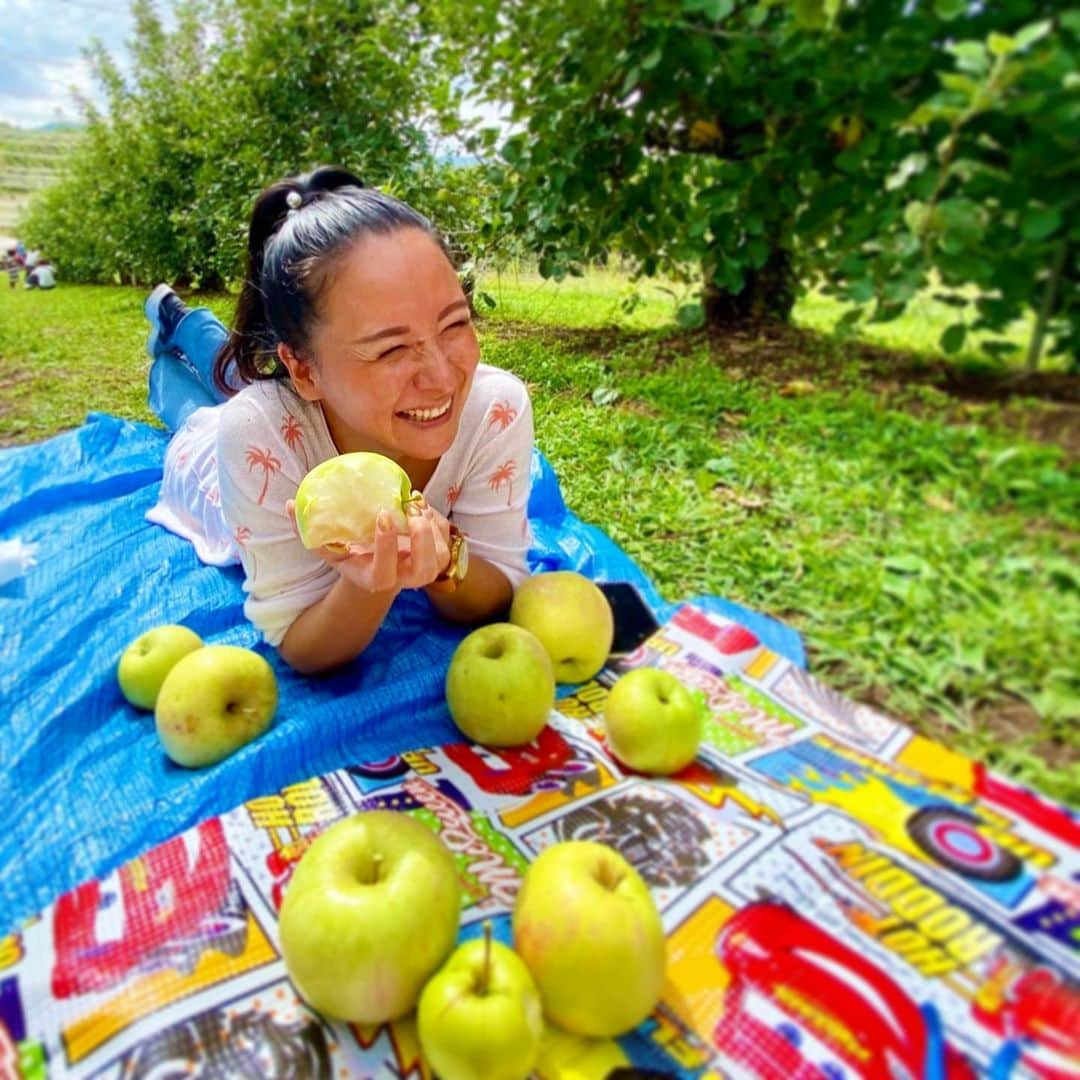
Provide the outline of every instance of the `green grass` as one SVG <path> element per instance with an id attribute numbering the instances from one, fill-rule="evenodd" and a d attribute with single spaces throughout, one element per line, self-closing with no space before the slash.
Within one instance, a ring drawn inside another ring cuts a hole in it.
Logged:
<path id="1" fill-rule="evenodd" d="M 813 670 L 831 684 L 1057 796 L 1080 804 L 1080 692 L 1075 655 L 1080 633 L 1080 472 L 1060 448 L 1017 435 L 1016 413 L 1035 418 L 1044 406 L 1034 401 L 1009 406 L 959 404 L 933 387 L 867 377 L 844 345 L 805 333 L 777 342 L 710 342 L 675 330 L 673 297 L 654 288 L 628 317 L 619 307 L 629 283 L 612 273 L 554 286 L 529 275 L 503 274 L 480 283 L 499 305 L 481 323 L 485 359 L 520 373 L 533 390 L 539 445 L 555 465 L 570 507 L 602 527 L 643 566 L 670 600 L 717 593 L 786 619 L 805 634 Z M 143 291 L 71 286 L 46 294 L 0 291 L 0 440 L 26 442 L 79 423 L 90 409 L 146 420 Z M 793 373 L 810 379 L 813 388 L 789 397 L 777 391 Z M 208 300 L 219 316 L 229 316 L 230 297 Z"/>

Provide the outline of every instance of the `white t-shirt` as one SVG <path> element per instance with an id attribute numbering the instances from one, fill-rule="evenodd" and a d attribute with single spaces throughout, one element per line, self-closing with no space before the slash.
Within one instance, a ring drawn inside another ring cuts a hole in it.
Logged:
<path id="1" fill-rule="evenodd" d="M 37 266 L 32 273 L 38 287 L 44 289 L 49 289 L 55 287 L 55 278 L 53 268 L 51 264 L 48 263 Z"/>
<path id="2" fill-rule="evenodd" d="M 218 566 L 240 561 L 245 571 L 245 613 L 272 646 L 280 644 L 293 620 L 330 590 L 338 571 L 302 545 L 284 508 L 305 474 L 317 464 L 337 454 L 320 405 L 300 398 L 286 379 L 254 382 L 221 406 L 196 410 L 168 444 L 159 501 L 146 518 L 193 542 L 201 561 Z M 516 585 L 528 575 L 526 556 L 531 540 L 527 516 L 533 436 L 532 411 L 527 389 L 517 376 L 482 363 L 477 368 L 455 440 L 439 462 L 423 493 L 427 501 L 468 535 L 470 554 L 492 562 Z"/>

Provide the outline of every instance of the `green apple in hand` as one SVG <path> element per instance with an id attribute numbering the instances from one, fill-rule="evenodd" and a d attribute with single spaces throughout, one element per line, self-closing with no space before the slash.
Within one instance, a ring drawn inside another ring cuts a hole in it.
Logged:
<path id="1" fill-rule="evenodd" d="M 707 707 L 701 694 L 690 690 L 670 672 L 655 667 L 642 667 L 627 672 L 618 679 L 610 691 L 604 706 L 604 721 L 607 743 L 618 759 L 639 772 L 662 775 L 672 774 L 686 767 L 695 758 L 702 736 Z"/>
<path id="2" fill-rule="evenodd" d="M 523 628 L 507 623 L 495 623 L 475 630 L 462 640 L 451 658 L 445 682 L 447 704 L 454 722 L 470 739 L 488 746 L 515 746 L 531 742 L 546 724 L 555 699 L 555 680 L 549 655 L 535 636 Z"/>
<path id="3" fill-rule="evenodd" d="M 658 1002 L 665 978 L 666 944 L 661 918 L 648 888 L 636 870 L 613 847 L 590 841 L 565 841 L 548 846 L 528 868 L 516 900 L 513 916 L 514 946 L 536 980 L 546 1016 L 569 1033 L 593 1037 L 611 1037 L 626 1033 L 646 1018 Z"/>
<path id="4" fill-rule="evenodd" d="M 556 680 L 561 683 L 577 683 L 591 678 L 598 673 L 609 655 L 614 637 L 614 621 L 611 608 L 603 593 L 594 582 L 574 571 L 554 571 L 533 575 L 521 583 L 514 592 L 509 621 L 532 632 L 540 640 L 553 661 Z"/>
<path id="5" fill-rule="evenodd" d="M 441 964 L 456 942 L 461 904 L 461 889 L 454 857 L 429 828 L 402 811 L 364 811 L 331 825 L 304 853 L 286 889 L 279 918 L 281 948 L 290 978 L 303 998 L 324 1016 L 356 1023 L 379 1024 L 401 1017 L 414 1008 L 425 982 Z"/>
<path id="6" fill-rule="evenodd" d="M 155 704 L 156 729 L 166 754 L 177 764 L 195 768 L 217 763 L 263 733 L 270 724 L 277 707 L 278 689 L 274 671 L 264 657 L 249 649 L 228 645 L 207 645 L 188 654 L 176 663 L 165 678 Z"/>
<path id="7" fill-rule="evenodd" d="M 140 635 L 125 648 L 118 661 L 117 676 L 120 689 L 127 701 L 138 708 L 152 710 L 165 677 L 172 668 L 182 657 L 204 646 L 201 637 L 187 627 L 175 623 L 155 627 Z"/>
<path id="8" fill-rule="evenodd" d="M 442 1080 L 527 1080 L 537 1059 L 544 1024 L 539 995 L 527 966 L 509 947 L 491 939 L 491 922 L 484 923 L 484 938 L 469 941 L 458 947 L 443 967 L 428 982 L 421 993 L 418 1010 L 418 1032 L 424 1058 Z"/>
<path id="9" fill-rule="evenodd" d="M 383 510 L 389 512 L 398 533 L 407 533 L 406 509 L 418 496 L 413 496 L 410 478 L 400 465 L 381 454 L 369 452 L 353 452 L 331 458 L 317 465 L 305 475 L 296 492 L 294 507 L 297 530 L 303 544 L 310 549 L 322 546 L 341 547 L 351 542 L 370 544 L 374 540 L 377 515 Z"/>

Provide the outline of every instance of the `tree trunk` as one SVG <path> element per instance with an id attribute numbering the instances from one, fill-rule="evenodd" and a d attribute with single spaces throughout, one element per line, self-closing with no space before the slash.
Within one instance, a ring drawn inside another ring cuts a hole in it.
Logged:
<path id="1" fill-rule="evenodd" d="M 705 282 L 702 294 L 702 304 L 706 329 L 727 328 L 738 325 L 788 322 L 794 305 L 795 295 L 795 282 L 790 251 L 778 246 L 772 249 L 764 265 L 759 270 L 746 270 L 744 286 L 740 292 L 733 293 L 720 288 L 713 282 L 709 266 L 705 265 Z"/>

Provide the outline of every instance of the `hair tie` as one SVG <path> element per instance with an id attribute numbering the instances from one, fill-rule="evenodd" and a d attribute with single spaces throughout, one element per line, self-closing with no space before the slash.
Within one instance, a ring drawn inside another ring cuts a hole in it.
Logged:
<path id="1" fill-rule="evenodd" d="M 293 189 L 288 192 L 286 196 L 286 203 L 288 207 L 288 216 L 295 214 L 302 205 L 303 199 L 299 191 Z"/>

